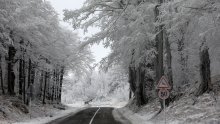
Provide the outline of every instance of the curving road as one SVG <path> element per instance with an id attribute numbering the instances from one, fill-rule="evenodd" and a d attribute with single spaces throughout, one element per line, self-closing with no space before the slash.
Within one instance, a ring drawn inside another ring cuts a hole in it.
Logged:
<path id="1" fill-rule="evenodd" d="M 61 118 L 55 120 L 47 124 L 122 124 L 122 123 L 115 120 L 112 114 L 112 112 L 113 108 L 105 107 L 100 108 L 96 107 L 92 108 L 89 108 L 81 111 L 73 115 L 71 115 Z M 131 122 L 129 122 L 125 124 L 129 124 Z"/>

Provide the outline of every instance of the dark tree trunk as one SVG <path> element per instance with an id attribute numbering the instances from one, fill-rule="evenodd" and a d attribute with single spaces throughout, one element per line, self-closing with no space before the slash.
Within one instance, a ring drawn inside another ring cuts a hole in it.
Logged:
<path id="1" fill-rule="evenodd" d="M 132 91 L 133 90 L 129 89 L 129 99 L 133 98 L 132 97 Z"/>
<path id="2" fill-rule="evenodd" d="M 51 74 L 52 73 L 48 72 L 48 76 L 47 77 L 48 81 L 46 82 L 48 82 L 46 88 L 47 86 L 46 95 L 47 101 L 48 99 L 50 103 L 51 98 L 51 94 L 50 90 L 51 90 L 50 84 L 51 78 L 50 80 L 51 76 Z"/>
<path id="3" fill-rule="evenodd" d="M 30 87 L 31 81 L 31 74 L 32 66 L 31 59 L 29 59 L 28 64 L 29 62 L 28 71 L 28 89 Z"/>
<path id="4" fill-rule="evenodd" d="M 145 97 L 144 97 L 146 102 L 147 102 L 151 99 L 155 99 L 155 98 L 153 94 L 155 92 L 154 89 L 154 82 L 152 78 L 148 77 L 147 76 L 146 81 L 143 82 L 143 93 Z"/>
<path id="5" fill-rule="evenodd" d="M 137 76 L 136 85 L 136 89 L 134 93 L 135 93 L 135 98 L 136 104 L 137 106 L 141 106 L 142 105 L 140 93 L 141 92 L 140 89 L 140 81 L 139 83 L 140 79 L 139 80 L 140 76 L 139 77 L 140 73 L 139 75 L 140 72 L 138 68 L 136 71 L 136 78 Z"/>
<path id="6" fill-rule="evenodd" d="M 168 83 L 170 84 L 171 88 L 170 90 L 174 89 L 173 88 L 173 80 L 172 65 L 172 59 L 171 48 L 168 37 L 167 31 L 165 29 L 164 34 L 164 38 L 166 53 L 166 64 L 167 66 L 166 75 L 168 79 Z M 173 101 L 173 98 L 169 97 L 170 98 L 166 99 L 166 105 L 168 106 L 171 101 Z"/>
<path id="7" fill-rule="evenodd" d="M 40 91 L 39 98 L 43 97 L 42 96 L 43 91 L 43 87 L 44 75 L 44 71 L 41 71 L 40 86 Z"/>
<path id="8" fill-rule="evenodd" d="M 0 56 L 0 76 L 1 86 L 2 94 L 5 94 L 4 87 L 3 77 L 2 68 L 1 63 L 2 65 L 1 60 L 1 54 Z"/>
<path id="9" fill-rule="evenodd" d="M 53 80 L 52 93 L 52 103 L 54 101 L 55 97 L 55 91 L 56 77 L 56 72 L 54 68 L 53 76 Z"/>
<path id="10" fill-rule="evenodd" d="M 32 63 L 31 77 L 31 81 L 30 92 L 30 96 L 32 100 L 34 98 L 33 94 L 34 96 L 34 86 L 35 72 L 35 67 L 33 65 Z"/>
<path id="11" fill-rule="evenodd" d="M 169 41 L 167 34 L 164 35 L 166 35 L 165 42 L 166 48 L 166 52 L 167 56 L 166 57 L 167 63 L 167 67 L 168 71 L 167 69 L 167 75 L 169 83 L 171 87 L 171 91 L 173 88 L 173 80 L 172 65 L 172 58 L 171 49 Z"/>
<path id="12" fill-rule="evenodd" d="M 8 52 L 8 91 L 9 95 L 15 95 L 14 89 L 15 83 L 15 75 L 13 69 L 14 63 L 14 59 L 16 51 L 14 47 L 11 45 L 10 45 L 8 49 L 9 49 Z"/>
<path id="13" fill-rule="evenodd" d="M 45 72 L 45 76 L 44 85 L 43 98 L 43 104 L 46 104 L 46 99 L 45 101 L 46 97 L 46 93 L 47 87 L 45 86 L 47 86 L 48 72 Z"/>
<path id="14" fill-rule="evenodd" d="M 57 69 L 55 69 L 55 73 L 54 78 L 55 79 L 54 82 L 55 83 L 54 88 L 54 101 L 58 100 L 57 99 Z"/>
<path id="15" fill-rule="evenodd" d="M 58 102 L 61 103 L 61 99 L 62 87 L 63 80 L 64 72 L 64 66 L 62 67 L 61 68 L 60 81 L 59 93 L 58 98 Z"/>
<path id="16" fill-rule="evenodd" d="M 35 68 L 34 64 L 32 64 L 31 73 L 31 84 L 34 84 L 35 74 Z"/>
<path id="17" fill-rule="evenodd" d="M 24 70 L 25 68 L 24 67 L 25 63 L 24 58 L 24 49 L 22 47 L 24 43 L 24 42 L 23 38 L 20 42 L 21 47 L 20 48 L 22 54 L 19 61 L 19 94 L 22 98 L 23 89 L 22 91 L 23 86 L 22 86 L 24 82 L 25 78 L 23 77 L 25 77 L 24 73 L 25 75 Z"/>
<path id="18" fill-rule="evenodd" d="M 156 27 L 156 33 L 157 33 L 156 37 L 155 41 L 156 39 L 156 47 L 158 54 L 157 52 L 156 59 L 156 82 L 155 86 L 157 86 L 157 84 L 160 79 L 163 75 L 164 74 L 163 61 L 163 47 L 164 41 L 163 30 L 164 26 L 162 25 L 158 25 L 160 26 Z M 161 3 L 162 5 L 163 1 L 164 0 L 158 0 L 159 6 L 158 4 L 155 8 L 155 22 L 159 21 L 158 20 L 158 18 L 160 14 L 159 7 Z M 161 101 L 160 99 L 161 109 L 163 109 L 163 105 L 162 100 Z"/>
<path id="19" fill-rule="evenodd" d="M 22 75 L 21 79 L 22 77 L 23 89 L 23 100 L 25 104 L 26 102 L 26 73 L 25 62 L 26 61 L 22 60 L 23 62 L 23 63 L 22 67 L 23 65 L 22 69 L 23 67 Z"/>
<path id="20" fill-rule="evenodd" d="M 59 86 L 60 88 L 59 82 L 60 78 L 59 77 L 59 70 L 57 68 L 56 73 L 56 100 L 58 104 L 59 100 L 58 102 L 59 93 Z"/>
<path id="21" fill-rule="evenodd" d="M 156 83 L 158 83 L 158 82 L 163 75 L 164 74 L 163 61 L 163 43 L 164 45 L 163 41 L 164 43 L 163 34 L 163 27 L 165 27 L 161 25 L 157 27 L 156 28 L 156 33 L 157 33 L 156 37 L 155 41 L 156 39 L 156 48 L 158 53 L 156 57 Z M 159 19 L 157 18 L 159 15 L 159 11 L 158 7 L 160 6 L 156 6 L 155 9 L 155 11 L 156 21 Z"/>
<path id="22" fill-rule="evenodd" d="M 145 90 L 146 92 L 145 86 L 145 82 L 146 84 L 145 79 L 145 70 L 142 68 L 144 67 L 142 63 L 139 68 L 139 74 L 140 78 L 139 76 L 140 90 L 141 102 L 142 104 L 140 105 L 144 105 L 147 104 L 148 100 L 147 95 L 146 97 L 146 93 Z"/>
<path id="23" fill-rule="evenodd" d="M 144 88 L 143 82 L 144 82 L 145 73 L 142 69 L 142 66 L 139 66 L 136 71 L 136 75 L 137 79 L 136 82 L 136 88 L 135 92 L 136 104 L 137 106 L 141 106 L 147 103 L 147 99 L 144 97 L 146 97 L 144 93 L 146 92 L 143 92 Z"/>
<path id="24" fill-rule="evenodd" d="M 209 50 L 207 46 L 203 46 L 205 45 L 203 44 L 200 49 L 200 72 L 201 82 L 198 90 L 196 94 L 196 96 L 198 96 L 206 92 L 208 92 L 212 90 L 211 78 L 210 65 L 210 60 L 209 53 L 208 49 Z"/>
<path id="25" fill-rule="evenodd" d="M 24 62 L 21 58 L 19 61 L 19 95 L 22 95 L 22 85 L 24 82 L 24 74 L 23 76 L 24 72 L 23 74 L 24 68 L 23 69 L 24 65 Z"/>
<path id="26" fill-rule="evenodd" d="M 28 75 L 28 94 L 27 105 L 29 105 L 30 100 L 33 99 L 33 89 L 35 74 L 35 69 L 32 63 L 31 59 L 29 59 Z"/>
<path id="27" fill-rule="evenodd" d="M 136 85 L 135 87 L 136 83 L 135 85 L 136 77 L 136 72 L 134 67 L 129 67 L 129 81 L 128 81 L 130 85 L 130 90 L 134 93 L 136 89 Z"/>

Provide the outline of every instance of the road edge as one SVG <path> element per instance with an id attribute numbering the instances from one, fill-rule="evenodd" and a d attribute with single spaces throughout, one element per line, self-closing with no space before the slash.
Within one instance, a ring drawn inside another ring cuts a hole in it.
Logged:
<path id="1" fill-rule="evenodd" d="M 46 122 L 40 124 L 48 124 L 58 120 L 62 119 L 62 120 L 70 117 L 73 116 L 79 112 L 88 108 L 89 107 L 83 107 L 85 108 L 80 108 L 73 112 L 66 113 L 66 115 L 62 116 L 59 117 L 53 120 L 49 120 Z"/>
<path id="2" fill-rule="evenodd" d="M 121 122 L 123 124 L 132 124 L 130 120 L 131 119 L 129 119 L 122 114 L 116 107 L 114 110 L 113 108 L 112 114 L 115 120 Z"/>

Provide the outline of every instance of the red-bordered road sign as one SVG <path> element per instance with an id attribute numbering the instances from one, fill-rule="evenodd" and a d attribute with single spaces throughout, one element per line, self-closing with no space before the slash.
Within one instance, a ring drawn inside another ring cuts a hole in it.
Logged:
<path id="1" fill-rule="evenodd" d="M 164 76 L 163 75 L 159 81 L 158 85 L 157 85 L 156 89 L 171 89 L 171 87 L 168 82 L 167 78 Z"/>
<path id="2" fill-rule="evenodd" d="M 164 100 L 168 98 L 170 94 L 168 90 L 166 89 L 160 89 L 158 93 L 159 98 L 160 98 Z"/>

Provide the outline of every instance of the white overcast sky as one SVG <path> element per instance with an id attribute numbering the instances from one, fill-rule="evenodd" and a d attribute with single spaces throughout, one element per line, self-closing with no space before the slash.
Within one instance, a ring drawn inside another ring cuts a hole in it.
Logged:
<path id="1" fill-rule="evenodd" d="M 59 14 L 62 21 L 63 15 L 63 10 L 66 9 L 77 9 L 81 7 L 82 7 L 82 6 L 85 1 L 86 0 L 47 0 L 45 1 L 50 1 L 50 2 L 55 9 Z M 110 51 L 110 50 L 103 47 L 103 45 L 93 45 L 91 49 L 93 53 L 93 54 L 95 57 L 96 62 L 99 62 L 103 57 L 107 56 Z M 81 38 L 81 39 L 86 36 L 90 36 L 95 32 L 97 32 L 97 29 L 93 28 L 91 28 L 87 31 L 89 32 L 85 34 L 81 30 L 77 31 L 79 35 Z M 67 26 L 67 28 L 71 28 L 72 27 L 67 24 L 68 23 L 61 22 L 61 24 Z"/>

